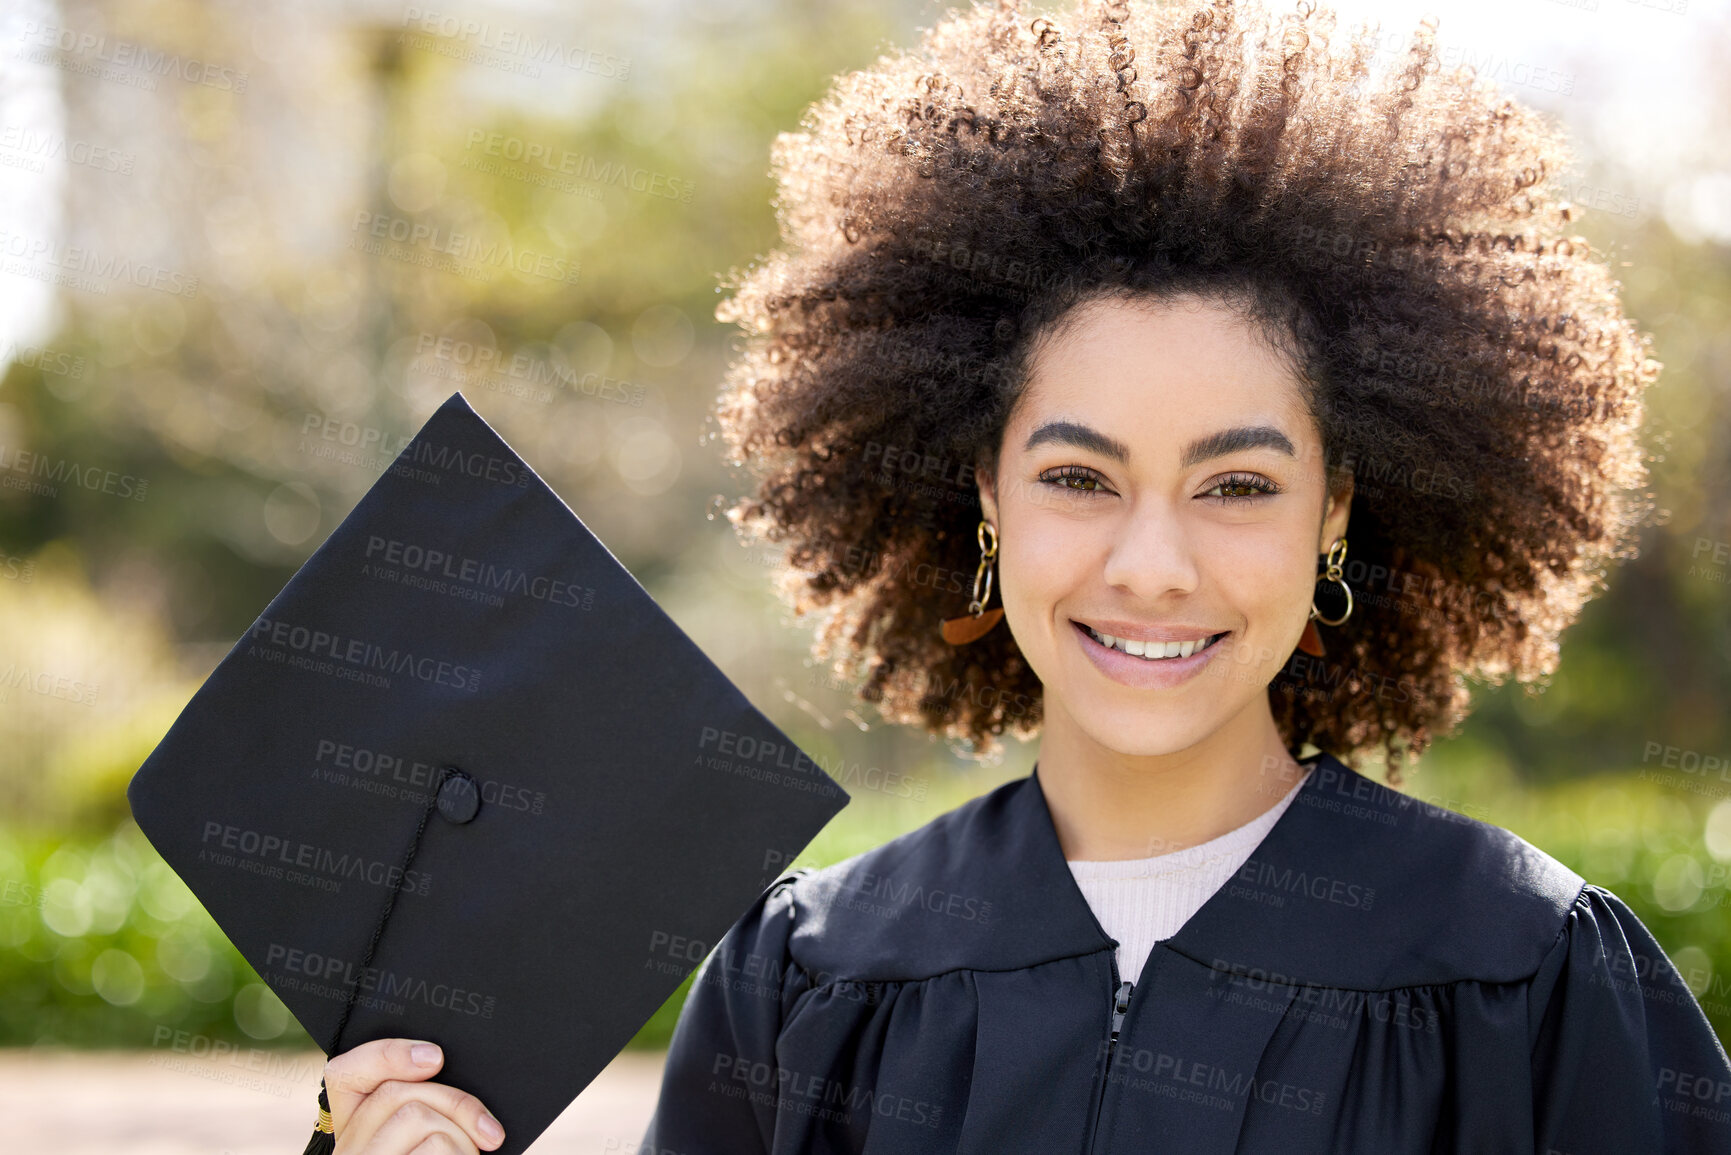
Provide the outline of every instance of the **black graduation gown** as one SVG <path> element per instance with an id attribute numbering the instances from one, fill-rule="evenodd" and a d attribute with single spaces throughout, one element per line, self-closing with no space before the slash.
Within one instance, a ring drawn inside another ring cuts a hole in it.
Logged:
<path id="1" fill-rule="evenodd" d="M 1035 770 L 865 854 L 773 883 L 702 964 L 672 1039 L 659 1101 L 641 1148 L 645 1155 L 724 1153 L 900 1155 L 913 1152 L 1257 1155 L 1536 1152 L 1540 1155 L 1731 1152 L 1731 1062 L 1696 1001 L 1647 929 L 1621 900 L 1509 832 L 1389 790 L 1323 753 L 1297 796 L 1241 870 L 1172 937 L 1155 945 L 1134 988 L 1121 990 L 1114 949 L 1068 870 Z"/>

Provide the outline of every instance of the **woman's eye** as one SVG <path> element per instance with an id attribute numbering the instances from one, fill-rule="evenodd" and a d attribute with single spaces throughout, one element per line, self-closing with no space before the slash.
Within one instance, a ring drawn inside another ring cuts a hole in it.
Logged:
<path id="1" fill-rule="evenodd" d="M 1253 501 L 1265 496 L 1281 492 L 1280 488 L 1262 478 L 1251 475 L 1234 475 L 1218 482 L 1203 495 L 1225 502 Z"/>
<path id="2" fill-rule="evenodd" d="M 1092 471 L 1081 467 L 1064 467 L 1042 473 L 1038 478 L 1043 482 L 1071 492 L 1094 494 L 1106 492 L 1101 478 Z"/>
<path id="3" fill-rule="evenodd" d="M 1218 482 L 1203 495 L 1225 503 L 1251 501 L 1281 492 L 1279 487 L 1257 475 L 1234 475 Z M 1067 466 L 1039 474 L 1039 480 L 1068 492 L 1087 494 L 1104 494 L 1112 492 L 1105 487 L 1104 479 L 1092 470 L 1078 466 Z"/>

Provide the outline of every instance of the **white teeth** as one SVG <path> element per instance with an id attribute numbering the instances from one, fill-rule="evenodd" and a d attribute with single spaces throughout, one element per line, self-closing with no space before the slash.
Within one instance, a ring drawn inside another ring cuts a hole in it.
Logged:
<path id="1" fill-rule="evenodd" d="M 1096 640 L 1103 644 L 1146 660 L 1159 660 L 1178 657 L 1188 657 L 1209 643 L 1208 638 L 1177 642 L 1146 642 L 1116 638 L 1085 627 Z"/>

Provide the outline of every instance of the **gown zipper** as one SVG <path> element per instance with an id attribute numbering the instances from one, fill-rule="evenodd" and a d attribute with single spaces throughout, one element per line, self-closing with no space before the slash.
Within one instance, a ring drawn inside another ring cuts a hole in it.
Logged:
<path id="1" fill-rule="evenodd" d="M 1102 1075 L 1099 1095 L 1095 1100 L 1086 1153 L 1091 1155 L 1095 1147 L 1099 1122 L 1109 1082 L 1113 1052 L 1127 1013 L 1129 999 L 1134 988 L 1130 981 L 1120 981 L 1115 955 L 1111 958 L 1111 972 L 1115 987 L 1109 1035 L 1105 1055 L 1105 1067 Z"/>

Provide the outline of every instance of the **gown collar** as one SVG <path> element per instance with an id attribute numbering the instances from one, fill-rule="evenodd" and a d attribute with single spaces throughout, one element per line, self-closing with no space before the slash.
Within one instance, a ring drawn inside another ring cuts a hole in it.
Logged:
<path id="1" fill-rule="evenodd" d="M 1508 831 L 1391 790 L 1322 751 L 1293 800 L 1242 866 L 1170 937 L 1154 945 L 1206 967 L 1294 982 L 1367 990 L 1462 981 L 1517 981 L 1533 974 L 1556 941 L 1584 885 L 1582 877 Z M 956 970 L 1013 970 L 1116 949 L 1068 868 L 1041 785 L 1034 770 L 934 819 L 924 827 L 801 879 L 792 898 L 799 912 L 789 945 L 796 958 L 818 980 L 917 981 Z"/>
<path id="2" fill-rule="evenodd" d="M 1258 974 L 1277 980 L 1371 989 L 1462 981 L 1514 981 L 1532 974 L 1552 945 L 1584 882 L 1581 876 L 1506 830 L 1427 803 L 1373 781 L 1325 751 L 1300 761 L 1311 769 L 1292 801 L 1244 863 L 1173 935 L 1155 945 L 1215 969 Z M 1029 864 L 1042 892 L 1059 899 L 1064 912 L 1052 926 L 1087 928 L 1070 932 L 1074 947 L 1115 948 L 1118 943 L 1100 927 L 1064 858 L 1035 764 L 1011 807 L 1031 832 Z"/>
<path id="3" fill-rule="evenodd" d="M 1029 834 L 1030 865 L 1037 864 L 1041 885 L 1036 888 L 1043 893 L 1059 892 L 1064 895 L 1063 905 L 1074 910 L 1074 916 L 1058 920 L 1059 925 L 1086 922 L 1093 933 L 1077 937 L 1074 945 L 1081 947 L 1085 940 L 1091 950 L 1114 949 L 1120 944 L 1100 924 L 1065 858 L 1038 772 L 1037 759 L 1027 776 L 1010 785 L 1020 788 L 1013 804 L 1013 820 L 1027 827 Z M 1251 852 L 1247 867 L 1268 851 L 1277 832 L 1304 800 L 1304 793 L 1313 787 L 1326 763 L 1331 772 L 1336 766 L 1351 771 L 1322 752 L 1299 761 L 1307 772 L 1296 796 Z M 1215 921 L 1213 916 L 1203 920 L 1203 915 L 1233 885 L 1244 870 L 1243 866 L 1188 919 L 1172 937 L 1160 943 L 1172 943 L 1189 931 L 1186 941 L 1194 950 L 1208 946 L 1208 935 L 1195 929 L 1200 919 L 1205 923 Z"/>

